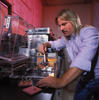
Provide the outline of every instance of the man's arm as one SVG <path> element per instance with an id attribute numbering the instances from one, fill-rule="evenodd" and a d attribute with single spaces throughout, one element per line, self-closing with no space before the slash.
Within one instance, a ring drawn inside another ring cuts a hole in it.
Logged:
<path id="1" fill-rule="evenodd" d="M 47 77 L 43 79 L 42 79 L 36 84 L 40 87 L 49 87 L 56 88 L 60 88 L 64 87 L 70 83 L 78 77 L 83 73 L 83 70 L 80 69 L 75 67 L 71 67 L 73 68 L 67 69 L 69 70 L 65 72 L 61 78 L 53 77 Z"/>
<path id="2" fill-rule="evenodd" d="M 59 83 L 62 85 L 59 86 L 60 88 L 65 86 L 72 82 L 74 80 L 81 75 L 84 71 L 76 67 L 71 67 L 73 68 L 69 68 L 63 75 L 60 79 L 59 82 L 61 80 L 63 82 Z"/>

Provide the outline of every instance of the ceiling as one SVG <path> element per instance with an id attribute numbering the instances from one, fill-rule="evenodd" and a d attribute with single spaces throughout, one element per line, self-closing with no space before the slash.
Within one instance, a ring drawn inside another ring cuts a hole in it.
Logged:
<path id="1" fill-rule="evenodd" d="M 44 5 L 47 6 L 55 6 L 60 5 L 73 4 L 81 4 L 92 3 L 90 2 L 95 0 L 42 0 Z"/>

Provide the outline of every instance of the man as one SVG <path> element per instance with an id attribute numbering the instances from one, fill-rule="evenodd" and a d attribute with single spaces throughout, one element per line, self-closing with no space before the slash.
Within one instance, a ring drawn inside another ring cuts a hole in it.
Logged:
<path id="1" fill-rule="evenodd" d="M 98 49 L 99 43 L 99 35 L 97 30 L 95 27 L 86 25 L 86 26 L 81 25 L 80 20 L 80 19 L 77 14 L 73 11 L 69 9 L 64 9 L 57 15 L 56 19 L 56 23 L 60 28 L 63 33 L 64 37 L 63 35 L 60 39 L 54 41 L 50 41 L 43 44 L 42 44 L 37 48 L 40 52 L 45 53 L 46 49 L 46 48 L 51 47 L 52 49 L 61 50 L 62 48 L 66 48 L 71 59 L 71 63 L 68 70 L 59 78 L 55 77 L 47 77 L 43 79 L 42 79 L 36 84 L 40 87 L 46 87 L 61 88 L 66 86 L 76 79 L 80 76 L 82 76 L 81 77 L 78 83 L 75 93 L 74 100 L 90 100 L 91 96 L 94 95 L 95 95 L 95 100 L 99 100 L 99 96 L 97 95 L 99 92 L 99 53 L 96 51 L 99 51 L 99 47 Z"/>

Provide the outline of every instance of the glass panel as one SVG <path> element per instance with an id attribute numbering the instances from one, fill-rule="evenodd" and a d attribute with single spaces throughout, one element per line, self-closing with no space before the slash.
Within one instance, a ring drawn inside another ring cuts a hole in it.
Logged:
<path id="1" fill-rule="evenodd" d="M 26 31 L 27 31 L 29 25 L 21 18 L 18 16 L 5 16 L 4 19 L 3 27 L 2 30 L 1 35 L 2 33 L 2 38 L 0 42 L 0 56 L 11 58 L 14 57 L 21 55 L 23 55 L 19 53 L 20 48 L 25 48 L 29 46 L 27 46 L 28 44 L 28 40 Z"/>

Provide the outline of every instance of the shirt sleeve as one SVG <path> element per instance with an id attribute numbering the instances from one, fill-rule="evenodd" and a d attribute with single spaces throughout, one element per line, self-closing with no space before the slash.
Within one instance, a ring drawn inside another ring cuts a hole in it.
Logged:
<path id="1" fill-rule="evenodd" d="M 91 27 L 88 27 L 81 29 L 80 34 L 81 43 L 79 47 L 80 47 L 80 51 L 79 52 L 75 58 L 72 62 L 70 66 L 71 67 L 77 67 L 81 69 L 81 70 L 90 71 L 91 69 L 91 63 L 95 55 L 97 48 L 99 44 L 99 34 L 97 30 L 95 29 L 97 28 Z"/>
<path id="2" fill-rule="evenodd" d="M 61 49 L 66 47 L 66 41 L 65 37 L 61 37 L 60 39 L 54 41 L 50 41 L 51 47 L 53 49 L 57 51 L 61 50 Z"/>

